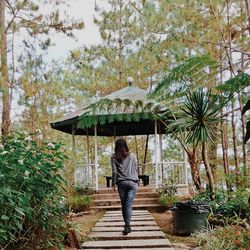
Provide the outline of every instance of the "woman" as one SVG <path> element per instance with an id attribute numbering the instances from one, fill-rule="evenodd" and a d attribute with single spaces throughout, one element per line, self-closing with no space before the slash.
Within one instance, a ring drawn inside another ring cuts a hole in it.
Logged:
<path id="1" fill-rule="evenodd" d="M 138 176 L 137 172 L 136 159 L 134 155 L 130 153 L 126 142 L 124 139 L 118 139 L 115 143 L 115 154 L 113 154 L 111 158 L 112 172 L 112 187 L 116 192 L 115 185 L 117 185 L 122 207 L 122 213 L 125 224 L 124 231 L 123 229 L 123 234 L 126 235 L 131 232 L 130 224 L 132 212 L 132 205 L 133 201 L 137 188 Z"/>

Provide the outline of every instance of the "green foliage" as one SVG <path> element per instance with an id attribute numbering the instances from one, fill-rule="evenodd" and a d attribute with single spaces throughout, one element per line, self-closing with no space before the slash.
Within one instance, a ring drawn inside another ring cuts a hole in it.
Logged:
<path id="1" fill-rule="evenodd" d="M 210 91 L 207 91 L 199 87 L 199 89 L 193 92 L 188 94 L 188 97 L 184 105 L 183 112 L 183 116 L 186 116 L 186 122 L 184 128 L 188 130 L 186 140 L 189 143 L 196 143 L 216 140 L 217 136 L 215 128 L 215 124 L 221 120 L 218 117 L 218 115 L 221 110 L 223 106 L 223 103 L 219 103 L 219 95 L 212 95 Z"/>
<path id="2" fill-rule="evenodd" d="M 67 204 L 68 208 L 74 212 L 79 212 L 87 210 L 91 206 L 93 202 L 93 198 L 91 196 L 87 195 L 74 195 L 68 199 Z"/>
<path id="3" fill-rule="evenodd" d="M 174 203 L 180 201 L 180 197 L 176 196 L 160 195 L 159 199 L 158 200 L 158 201 L 162 206 L 167 207 L 168 207 L 168 208 L 173 206 Z"/>
<path id="4" fill-rule="evenodd" d="M 115 121 L 120 121 L 118 122 L 124 121 L 129 122 L 133 121 L 137 122 L 141 120 L 150 119 L 155 119 L 153 114 L 157 114 L 161 109 L 160 105 L 151 100 L 139 100 L 133 101 L 133 100 L 117 98 L 113 99 L 104 98 L 90 105 L 85 109 L 88 110 L 79 117 L 78 128 L 89 128 L 99 124 L 103 125 L 107 123 L 112 123 Z"/>
<path id="5" fill-rule="evenodd" d="M 157 99 L 163 99 L 165 100 L 170 98 L 171 96 L 176 98 L 181 95 L 185 95 L 187 91 L 197 86 L 206 86 L 206 84 L 210 79 L 208 72 L 208 68 L 213 69 L 217 64 L 207 55 L 202 55 L 200 56 L 190 57 L 178 66 L 174 67 L 170 72 L 164 79 L 163 81 L 159 83 L 157 87 L 151 95 Z"/>
<path id="6" fill-rule="evenodd" d="M 215 218 L 219 218 L 224 223 L 225 220 L 236 215 L 243 219 L 245 218 L 248 219 L 250 218 L 250 208 L 249 203 L 250 195 L 250 191 L 246 189 L 238 189 L 237 191 L 233 192 L 226 192 L 223 190 L 217 190 L 215 197 L 215 200 L 211 201 L 210 202 L 209 196 L 209 192 L 207 191 L 203 193 L 201 193 L 194 198 L 194 200 L 199 201 L 205 201 L 209 202 L 210 205 L 214 214 Z"/>
<path id="7" fill-rule="evenodd" d="M 75 189 L 75 194 L 82 195 L 88 195 L 93 193 L 94 192 L 93 187 L 89 184 L 82 186 L 76 186 Z"/>
<path id="8" fill-rule="evenodd" d="M 0 194 L 0 246 L 4 248 L 6 246 L 12 246 L 16 249 L 22 248 L 25 244 L 25 249 L 29 249 L 32 244 L 37 249 L 48 249 L 49 246 L 55 245 L 59 245 L 64 233 L 64 227 L 63 218 L 65 209 L 62 200 L 62 186 L 64 181 L 59 172 L 63 169 L 65 157 L 61 150 L 61 145 L 49 142 L 42 143 L 34 134 L 26 134 L 16 133 L 9 137 L 0 148 L 0 177 L 1 181 Z"/>
<path id="9" fill-rule="evenodd" d="M 250 226 L 244 227 L 237 225 L 228 225 L 224 227 L 219 227 L 213 230 L 196 234 L 195 237 L 197 242 L 201 248 L 203 250 L 225 250 L 223 249 L 230 250 L 244 250 L 249 249 L 250 243 Z"/>
<path id="10" fill-rule="evenodd" d="M 170 207 L 176 202 L 180 201 L 180 197 L 176 196 L 177 192 L 177 189 L 175 185 L 174 184 L 173 180 L 170 179 L 170 183 L 172 184 L 164 183 L 162 186 L 158 191 L 160 195 L 158 201 L 162 206 L 166 207 Z"/>

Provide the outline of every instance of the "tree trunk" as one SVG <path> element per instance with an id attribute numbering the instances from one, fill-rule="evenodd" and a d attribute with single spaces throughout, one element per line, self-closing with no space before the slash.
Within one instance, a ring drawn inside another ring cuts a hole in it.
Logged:
<path id="1" fill-rule="evenodd" d="M 220 126 L 221 126 L 221 141 L 222 147 L 223 159 L 224 173 L 226 177 L 229 175 L 229 166 L 228 155 L 227 136 L 227 128 L 226 130 L 227 124 L 226 125 L 222 119 Z M 231 185 L 228 181 L 228 178 L 225 178 L 227 189 L 227 190 L 231 190 Z M 222 109 L 221 114 L 223 117 L 223 111 Z"/>
<path id="2" fill-rule="evenodd" d="M 187 154 L 188 156 L 188 161 L 190 165 L 192 178 L 194 184 L 197 190 L 200 191 L 202 189 L 201 185 L 201 181 L 200 177 L 199 168 L 201 161 L 198 159 L 196 150 L 192 151 L 194 152 L 189 151 Z"/>
<path id="3" fill-rule="evenodd" d="M 216 182 L 216 170 L 217 154 L 217 144 L 215 143 L 213 144 L 209 147 L 209 160 L 212 172 L 213 177 L 214 179 L 215 184 Z"/>
<path id="4" fill-rule="evenodd" d="M 215 199 L 215 185 L 212 173 L 211 167 L 208 160 L 207 153 L 206 143 L 203 143 L 202 146 L 202 157 L 205 167 L 206 173 L 208 180 L 210 192 L 210 199 L 213 200 Z"/>
<path id="5" fill-rule="evenodd" d="M 242 110 L 243 110 L 240 93 L 239 92 L 239 96 L 238 96 L 241 113 L 240 116 L 241 120 L 242 132 L 242 144 L 243 160 L 243 173 L 245 177 L 247 174 L 247 151 L 246 146 L 244 142 L 245 133 L 246 133 L 245 129 L 246 125 L 246 121 L 244 115 L 242 115 Z"/>
<path id="6" fill-rule="evenodd" d="M 248 25 L 248 29 L 250 35 L 250 0 L 245 0 L 247 13 Z"/>
<path id="7" fill-rule="evenodd" d="M 1 63 L 0 67 L 1 72 L 0 87 L 2 90 L 2 125 L 1 130 L 3 139 L 7 136 L 10 130 L 10 92 L 8 78 L 7 54 L 6 42 L 5 21 L 5 0 L 0 0 L 0 51 Z"/>

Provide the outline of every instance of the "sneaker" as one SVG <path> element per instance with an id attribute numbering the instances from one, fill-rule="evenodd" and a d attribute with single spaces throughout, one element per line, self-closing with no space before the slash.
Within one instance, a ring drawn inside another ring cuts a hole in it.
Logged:
<path id="1" fill-rule="evenodd" d="M 122 230 L 123 235 L 128 235 L 126 234 L 131 233 L 131 229 L 130 225 L 125 225 L 123 232 Z"/>

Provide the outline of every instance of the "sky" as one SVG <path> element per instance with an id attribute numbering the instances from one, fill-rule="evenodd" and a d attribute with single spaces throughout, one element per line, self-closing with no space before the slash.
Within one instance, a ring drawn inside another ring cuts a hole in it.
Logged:
<path id="1" fill-rule="evenodd" d="M 79 47 L 83 45 L 89 46 L 94 45 L 101 43 L 101 38 L 99 33 L 98 28 L 94 23 L 95 7 L 95 1 L 99 5 L 105 5 L 105 0 L 68 0 L 69 7 L 66 10 L 70 17 L 77 19 L 82 18 L 85 26 L 83 30 L 73 32 L 77 38 L 77 41 L 71 38 L 69 38 L 62 34 L 58 34 L 53 37 L 51 41 L 55 43 L 55 46 L 51 47 L 48 52 L 49 59 L 55 59 L 66 58 L 70 51 Z"/>
<path id="2" fill-rule="evenodd" d="M 47 56 L 46 55 L 48 61 L 62 59 L 66 59 L 70 52 L 70 51 L 78 48 L 84 45 L 88 46 L 92 45 L 101 44 L 101 39 L 98 28 L 94 23 L 95 7 L 95 2 L 99 5 L 105 8 L 105 5 L 107 8 L 107 0 L 66 0 L 69 6 L 66 10 L 68 15 L 72 18 L 77 19 L 82 19 L 85 25 L 84 29 L 73 32 L 78 40 L 75 40 L 64 35 L 56 33 L 54 36 L 50 37 L 52 41 L 55 45 L 49 48 Z M 18 96 L 15 92 L 12 105 L 12 111 L 11 116 L 13 120 L 19 119 L 19 116 L 23 110 L 22 106 L 18 105 Z M 19 37 L 20 41 L 21 44 L 22 38 L 23 37 Z M 0 116 L 2 109 L 0 106 Z"/>

